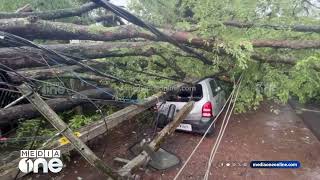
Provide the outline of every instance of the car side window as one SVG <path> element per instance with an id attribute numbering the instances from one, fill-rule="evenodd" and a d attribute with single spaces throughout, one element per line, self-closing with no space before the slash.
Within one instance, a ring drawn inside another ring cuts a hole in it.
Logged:
<path id="1" fill-rule="evenodd" d="M 213 96 L 216 96 L 218 94 L 219 90 L 218 91 L 219 85 L 218 87 L 217 83 L 213 80 L 210 81 L 210 85 L 212 92 Z"/>
<path id="2" fill-rule="evenodd" d="M 222 90 L 226 92 L 229 88 L 226 84 L 221 81 L 222 80 L 217 79 L 216 81 L 219 87 L 221 87 Z"/>

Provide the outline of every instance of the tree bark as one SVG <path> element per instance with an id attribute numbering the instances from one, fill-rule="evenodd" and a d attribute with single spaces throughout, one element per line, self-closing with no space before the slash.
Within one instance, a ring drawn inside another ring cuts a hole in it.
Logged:
<path id="1" fill-rule="evenodd" d="M 81 40 L 107 41 L 113 41 L 126 39 L 133 38 L 140 38 L 156 40 L 156 37 L 140 28 L 137 28 L 131 25 L 126 26 L 108 27 L 108 28 L 101 26 L 90 26 L 78 25 L 69 23 L 55 22 L 48 21 L 32 18 L 18 18 L 14 19 L 0 19 L 0 30 L 15 34 L 24 37 L 28 39 L 38 39 L 61 40 L 72 40 L 76 39 Z"/>
<path id="2" fill-rule="evenodd" d="M 7 73 L 9 76 L 12 83 L 19 84 L 24 81 L 26 80 L 22 77 L 23 76 L 29 78 L 31 78 L 41 80 L 49 79 L 54 78 L 57 76 L 59 76 L 59 77 L 64 74 L 65 74 L 78 70 L 83 69 L 79 66 L 75 65 L 71 66 L 64 66 L 42 69 L 32 69 L 17 71 L 18 74 L 22 75 L 22 76 L 17 75 L 16 73 L 12 72 L 7 72 Z"/>
<path id="3" fill-rule="evenodd" d="M 320 48 L 320 41 L 301 40 L 253 40 L 251 42 L 255 48 L 271 47 L 272 48 L 280 48 L 297 49 L 303 49 L 316 48 Z"/>
<path id="4" fill-rule="evenodd" d="M 19 18 L 24 18 L 30 16 L 35 16 L 41 19 L 50 20 L 56 19 L 69 17 L 74 16 L 78 16 L 82 14 L 97 8 L 100 7 L 96 4 L 91 2 L 89 3 L 83 4 L 82 6 L 75 8 L 71 8 L 55 10 L 40 12 L 16 12 L 14 13 L 0 12 L 0 19 Z"/>
<path id="5" fill-rule="evenodd" d="M 22 77 L 25 77 L 40 80 L 52 79 L 53 78 L 60 77 L 77 78 L 77 76 L 84 79 L 91 80 L 95 81 L 110 80 L 109 78 L 100 76 L 82 73 L 75 73 L 85 68 L 82 67 L 77 65 L 73 65 L 71 66 L 53 66 L 49 68 L 48 67 L 42 68 L 30 69 L 26 69 L 17 71 L 17 73 L 13 72 L 7 72 L 8 75 L 10 79 L 11 83 L 19 84 L 24 81 L 26 80 Z M 87 65 L 94 66 L 99 66 L 99 62 L 88 62 Z M 18 73 L 19 75 L 16 74 Z"/>
<path id="6" fill-rule="evenodd" d="M 134 38 L 140 38 L 157 41 L 161 41 L 156 36 L 140 28 L 135 27 L 131 25 L 112 27 L 107 28 L 105 27 L 101 27 L 77 25 L 68 23 L 54 22 L 29 18 L 27 19 L 19 18 L 17 19 L 4 19 L 0 20 L 0 30 L 12 33 L 26 38 L 33 39 L 69 40 L 77 39 L 82 40 L 107 41 L 113 41 Z M 188 32 L 177 32 L 170 30 L 164 30 L 164 33 L 169 36 L 177 42 L 201 48 L 211 48 L 224 42 L 222 40 L 216 39 L 207 39 L 196 36 Z M 294 41 L 286 40 L 251 40 L 253 47 L 287 48 L 296 49 L 320 48 L 320 42 L 315 40 Z"/>
<path id="7" fill-rule="evenodd" d="M 5 109 L 0 109 L 0 125 L 3 124 L 14 123 L 20 120 L 30 119 L 41 116 L 41 114 L 30 104 L 21 104 L 23 105 L 18 105 Z M 72 97 L 66 98 L 59 98 L 47 100 L 46 102 L 54 111 L 58 112 L 62 112 L 83 104 L 90 103 L 88 100 L 82 97 L 81 98 L 79 94 L 77 94 Z M 108 95 L 102 91 L 100 91 L 96 89 L 90 89 L 92 90 L 88 90 L 79 92 L 82 95 L 86 96 L 90 98 L 97 99 L 112 100 L 113 98 L 112 96 Z M 113 93 L 110 89 L 104 88 L 103 89 L 108 92 Z"/>
<path id="8" fill-rule="evenodd" d="M 45 45 L 41 45 L 44 47 L 58 52 L 62 54 L 85 59 L 93 59 L 111 57 L 139 56 L 151 56 L 155 54 L 159 45 L 159 44 L 144 42 L 104 42 L 102 43 L 85 43 L 65 44 Z M 35 48 L 29 47 L 22 47 L 20 48 L 0 48 L 0 63 L 1 63 L 13 69 L 28 68 L 34 67 L 47 66 L 45 59 L 45 54 L 40 50 Z M 51 65 L 57 64 L 49 61 L 48 63 Z"/>
<path id="9" fill-rule="evenodd" d="M 231 21 L 227 21 L 223 22 L 224 25 L 229 26 L 240 28 L 253 28 L 251 27 L 265 28 L 277 30 L 289 30 L 299 32 L 311 32 L 320 33 L 320 26 L 316 25 L 290 25 L 292 26 L 284 25 L 278 25 L 266 24 L 260 25 L 248 22 L 241 22 L 233 20 Z"/>
<path id="10" fill-rule="evenodd" d="M 111 57 L 141 56 L 147 57 L 162 54 L 159 50 L 161 43 L 139 42 L 116 42 L 112 43 L 108 42 L 103 42 L 101 43 L 58 44 L 54 45 L 42 45 L 45 47 L 56 51 L 60 53 L 76 57 L 80 57 L 86 59 L 93 59 Z M 19 48 L 0 48 L 0 63 L 15 69 L 37 67 L 41 67 L 47 66 L 42 57 L 45 55 L 39 50 L 34 48 L 28 47 L 23 47 Z M 297 58 L 274 55 L 265 55 L 257 53 L 253 53 L 251 58 L 258 61 L 269 63 L 277 63 L 295 65 L 298 60 Z M 22 72 L 25 75 L 30 76 L 36 78 L 45 79 L 48 77 L 53 77 L 53 72 L 48 72 L 41 70 L 41 75 L 36 75 L 36 71 L 30 74 Z M 76 71 L 82 69 L 75 65 L 74 67 L 70 67 L 60 68 L 56 71 L 62 73 L 59 75 L 64 75 L 68 72 L 68 68 L 70 68 L 69 71 Z M 11 75 L 14 81 L 20 82 L 22 79 L 14 74 Z M 186 56 L 183 54 L 175 54 L 175 56 Z M 54 66 L 54 63 L 50 62 L 48 63 Z M 30 69 L 26 70 L 30 72 Z"/>

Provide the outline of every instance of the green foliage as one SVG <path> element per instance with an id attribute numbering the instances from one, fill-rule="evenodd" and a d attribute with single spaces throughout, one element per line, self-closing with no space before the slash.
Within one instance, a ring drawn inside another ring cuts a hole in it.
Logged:
<path id="1" fill-rule="evenodd" d="M 79 129 L 79 128 L 91 123 L 99 119 L 101 116 L 97 114 L 97 115 L 90 116 L 80 115 L 74 115 L 71 120 L 70 118 L 69 124 L 68 122 L 70 128 L 74 130 Z"/>
<path id="2" fill-rule="evenodd" d="M 292 80 L 291 79 L 292 85 L 291 83 L 290 90 L 291 90 L 293 95 L 297 96 L 301 102 L 304 102 L 312 100 L 315 98 L 318 100 L 320 99 L 320 74 L 319 70 L 320 64 L 320 53 L 318 53 L 300 61 L 297 64 L 290 73 Z M 315 68 L 316 66 L 317 70 Z"/>
<path id="3" fill-rule="evenodd" d="M 177 1 L 175 0 L 157 0 L 156 5 L 156 7 L 154 2 L 149 0 L 131 0 L 129 5 L 130 9 L 134 9 L 137 14 L 143 16 L 145 20 L 151 22 L 155 24 L 161 25 L 168 24 L 172 24 L 177 21 L 179 17 L 177 14 L 179 14 L 179 13 L 176 8 Z"/>
<path id="4" fill-rule="evenodd" d="M 14 0 L 16 1 L 8 0 L 0 0 L 0 11 L 11 12 L 13 12 L 27 4 L 30 4 L 33 9 L 37 11 L 42 11 L 56 9 L 68 8 L 73 7 L 81 5 L 80 4 L 78 0 L 56 0 L 52 1 L 40 0 Z"/>
<path id="5" fill-rule="evenodd" d="M 137 0 L 132 0 L 130 6 L 133 12 L 142 18 L 157 25 L 187 29 L 197 28 L 193 33 L 206 38 L 210 38 L 216 42 L 212 52 L 202 51 L 204 55 L 215 63 L 214 67 L 207 66 L 192 58 L 182 57 L 176 57 L 167 53 L 167 56 L 173 58 L 184 71 L 191 77 L 199 77 L 221 71 L 226 71 L 228 76 L 233 80 L 238 78 L 243 71 L 244 74 L 243 83 L 236 108 L 237 112 L 243 112 L 249 109 L 255 109 L 264 98 L 272 99 L 278 102 L 285 103 L 292 96 L 297 96 L 301 102 L 320 99 L 319 78 L 319 69 L 320 63 L 319 50 L 297 50 L 264 48 L 254 49 L 250 43 L 251 39 L 266 39 L 311 40 L 320 39 L 319 33 L 309 33 L 297 32 L 285 29 L 285 27 L 298 24 L 311 25 L 318 24 L 319 20 L 320 10 L 314 7 L 302 0 L 240 0 L 229 0 L 225 1 L 211 0 L 172 0 L 168 1 L 162 0 L 153 1 Z M 300 59 L 296 66 L 273 63 L 274 64 L 260 63 L 255 61 L 250 57 L 254 51 L 270 57 L 279 56 L 283 58 L 287 58 L 294 57 Z M 258 27 L 246 28 L 236 28 L 224 26 L 223 22 L 229 20 L 237 20 L 241 22 L 253 22 L 258 26 L 262 26 L 266 24 L 271 24 L 283 26 L 284 30 L 275 30 L 271 28 L 262 28 Z M 221 55 L 221 50 L 227 55 Z"/>
<path id="6" fill-rule="evenodd" d="M 33 149 L 44 143 L 44 141 L 52 136 L 56 133 L 55 129 L 47 125 L 46 124 L 44 119 L 32 119 L 19 124 L 17 131 L 16 137 L 17 141 L 15 143 L 21 146 L 21 147 L 30 148 L 31 145 L 33 141 L 32 137 L 37 136 L 33 145 Z M 38 130 L 39 126 L 40 128 L 38 132 Z"/>
<path id="7" fill-rule="evenodd" d="M 33 149 L 40 147 L 46 141 L 57 133 L 57 131 L 47 120 L 40 118 L 42 119 L 35 119 L 27 120 L 23 122 L 19 123 L 16 133 L 15 137 L 15 141 L 9 143 L 11 144 L 5 146 L 12 146 L 22 148 L 29 148 L 33 141 L 33 137 L 36 135 L 37 137 L 33 145 Z M 91 123 L 96 121 L 101 120 L 101 113 L 93 111 L 94 112 L 87 112 L 82 115 L 80 115 L 74 111 L 67 111 L 59 115 L 61 119 L 68 123 L 70 128 L 75 131 L 80 128 Z M 101 109 L 105 116 L 109 115 L 119 109 L 112 107 L 106 107 Z M 36 133 L 39 126 L 41 126 L 37 134 Z"/>

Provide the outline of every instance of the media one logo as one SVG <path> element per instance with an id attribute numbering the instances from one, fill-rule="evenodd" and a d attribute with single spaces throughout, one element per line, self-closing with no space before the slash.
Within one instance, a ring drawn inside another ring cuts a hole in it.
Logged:
<path id="1" fill-rule="evenodd" d="M 19 169 L 24 173 L 28 173 L 32 172 L 35 173 L 39 173 L 39 168 L 41 167 L 43 171 L 43 173 L 48 173 L 48 170 L 53 173 L 57 173 L 61 171 L 63 166 L 63 162 L 59 159 L 61 154 L 60 150 L 20 150 L 20 157 L 22 158 L 19 163 Z"/>

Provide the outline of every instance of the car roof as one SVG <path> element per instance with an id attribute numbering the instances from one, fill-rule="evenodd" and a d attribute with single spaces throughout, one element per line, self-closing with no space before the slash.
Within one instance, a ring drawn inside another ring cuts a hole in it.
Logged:
<path id="1" fill-rule="evenodd" d="M 216 79 L 216 77 L 214 76 L 209 76 L 202 78 L 195 82 L 198 83 L 199 83 L 203 81 L 214 79 Z"/>

